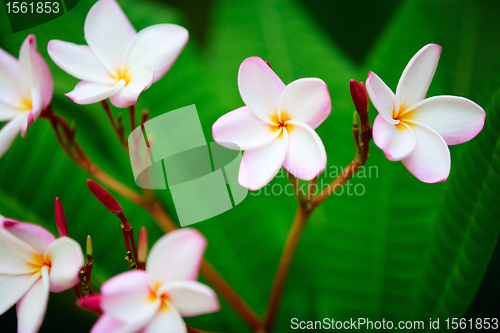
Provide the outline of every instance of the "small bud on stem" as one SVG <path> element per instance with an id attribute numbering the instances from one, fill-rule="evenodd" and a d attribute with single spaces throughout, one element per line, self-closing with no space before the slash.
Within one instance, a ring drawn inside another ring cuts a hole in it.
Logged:
<path id="1" fill-rule="evenodd" d="M 61 202 L 59 198 L 55 198 L 55 216 L 56 224 L 59 236 L 59 237 L 68 236 L 69 236 L 64 210 Z"/>
<path id="2" fill-rule="evenodd" d="M 147 229 L 143 226 L 140 231 L 138 245 L 138 263 L 140 267 L 139 268 L 144 270 L 148 252 L 148 238 Z"/>
<path id="3" fill-rule="evenodd" d="M 95 197 L 111 212 L 118 217 L 123 214 L 123 210 L 121 206 L 115 198 L 111 194 L 98 184 L 92 180 L 88 179 L 87 184 L 90 190 Z"/>

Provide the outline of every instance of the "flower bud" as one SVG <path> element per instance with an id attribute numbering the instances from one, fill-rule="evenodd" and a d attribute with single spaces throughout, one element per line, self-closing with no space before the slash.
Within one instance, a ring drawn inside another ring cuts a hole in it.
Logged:
<path id="1" fill-rule="evenodd" d="M 86 243 L 86 255 L 91 257 L 93 254 L 93 250 L 92 243 L 90 235 L 88 235 Z"/>
<path id="2" fill-rule="evenodd" d="M 102 187 L 93 181 L 88 178 L 87 183 L 90 190 L 95 197 L 111 212 L 115 215 L 119 216 L 123 214 L 123 210 L 121 206 L 115 198 L 107 191 Z"/>
<path id="3" fill-rule="evenodd" d="M 141 265 L 145 263 L 147 258 L 148 250 L 148 238 L 147 229 L 143 226 L 140 231 L 138 245 L 138 260 Z"/>
<path id="4" fill-rule="evenodd" d="M 357 81 L 351 79 L 350 84 L 350 93 L 356 109 L 359 115 L 361 116 L 367 113 L 368 111 L 368 99 L 366 90 L 365 86 L 363 82 L 358 83 Z"/>
<path id="5" fill-rule="evenodd" d="M 102 312 L 100 304 L 101 302 L 101 295 L 91 295 L 91 296 L 80 298 L 77 301 L 77 305 L 81 307 L 90 311 L 98 312 Z"/>
<path id="6" fill-rule="evenodd" d="M 59 236 L 59 237 L 68 236 L 69 236 L 65 215 L 62 203 L 59 198 L 55 198 L 55 216 L 56 224 Z"/>
<path id="7" fill-rule="evenodd" d="M 266 64 L 272 69 L 271 65 L 270 65 L 269 61 L 265 61 Z"/>

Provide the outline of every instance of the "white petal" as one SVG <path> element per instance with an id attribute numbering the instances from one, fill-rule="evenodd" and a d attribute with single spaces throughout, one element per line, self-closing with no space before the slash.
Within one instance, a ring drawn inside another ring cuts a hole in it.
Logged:
<path id="1" fill-rule="evenodd" d="M 475 103 L 465 98 L 453 96 L 437 96 L 426 99 L 415 105 L 405 118 L 409 116 L 409 121 L 417 121 L 426 125 L 438 132 L 444 139 L 448 145 L 458 144 L 469 141 L 477 135 L 482 129 L 484 125 L 486 115 L 483 109 Z"/>
<path id="2" fill-rule="evenodd" d="M 126 108 L 132 105 L 136 104 L 138 98 L 141 92 L 149 88 L 152 82 L 153 76 L 153 68 L 148 64 L 142 64 L 132 67 L 127 73 L 127 77 L 129 77 L 129 82 L 124 88 L 120 90 L 115 94 L 110 97 L 110 102 L 115 106 L 119 108 Z"/>
<path id="3" fill-rule="evenodd" d="M 92 328 L 90 333 L 130 333 L 137 332 L 137 329 L 135 329 L 129 324 L 124 323 L 118 320 L 107 314 L 102 314 L 98 320 Z"/>
<path id="4" fill-rule="evenodd" d="M 290 120 L 299 121 L 305 123 L 314 129 L 316 128 L 327 118 L 331 111 L 331 102 L 329 92 L 326 84 L 323 80 L 316 78 L 305 78 L 294 81 L 287 85 L 282 94 L 279 106 L 280 117 L 282 121 Z"/>
<path id="5" fill-rule="evenodd" d="M 167 294 L 169 300 L 179 312 L 182 317 L 191 317 L 209 313 L 212 313 L 220 310 L 220 305 L 217 296 L 213 290 L 204 284 L 194 281 L 173 281 L 175 282 L 168 283 L 159 288 L 157 295 Z"/>
<path id="6" fill-rule="evenodd" d="M 62 69 L 69 74 L 81 80 L 108 85 L 114 85 L 117 79 L 113 79 L 96 57 L 88 45 L 80 45 L 58 40 L 51 40 L 48 45 L 48 53 L 52 60 Z"/>
<path id="7" fill-rule="evenodd" d="M 17 135 L 21 131 L 22 127 L 27 121 L 27 113 L 25 113 L 17 116 L 3 126 L 0 130 L 0 159 L 10 147 L 14 140 Z"/>
<path id="8" fill-rule="evenodd" d="M 147 259 L 146 269 L 149 279 L 151 285 L 160 285 L 166 282 L 178 280 L 197 280 L 199 268 L 207 245 L 206 239 L 196 229 L 188 228 L 184 228 L 179 230 L 173 231 L 161 237 L 153 246 Z"/>
<path id="9" fill-rule="evenodd" d="M 245 151 L 240 166 L 238 178 L 239 184 L 250 190 L 257 190 L 263 187 L 271 181 L 278 172 L 283 164 L 288 150 L 288 134 L 285 128 L 283 129 L 279 136 L 268 145 L 255 149 Z"/>
<path id="10" fill-rule="evenodd" d="M 416 139 L 411 127 L 404 123 L 400 123 L 399 125 L 394 125 L 386 122 L 384 118 L 378 115 L 375 120 L 373 127 L 373 136 L 375 144 L 382 150 L 387 158 L 392 161 L 399 161 L 405 158 L 411 154 L 415 148 L 416 144 Z"/>
<path id="11" fill-rule="evenodd" d="M 3 295 L 0 298 L 0 315 L 4 314 L 4 313 L 20 300 L 24 295 L 42 275 L 38 272 L 34 274 L 16 275 L 0 275 L 0 295 Z"/>
<path id="12" fill-rule="evenodd" d="M 440 55 L 442 50 L 441 46 L 434 44 L 428 44 L 418 51 L 411 59 L 403 72 L 398 84 L 396 92 L 396 110 L 403 110 L 404 108 L 408 108 L 426 98 L 427 92 L 432 80 L 437 67 Z"/>
<path id="13" fill-rule="evenodd" d="M 73 287 L 79 280 L 79 272 L 82 267 L 84 262 L 82 250 L 79 244 L 75 241 L 67 237 L 60 237 L 49 245 L 44 255 L 45 261 L 46 262 L 51 264 L 50 277 L 50 292 L 60 292 Z"/>
<path id="14" fill-rule="evenodd" d="M 168 304 L 161 309 L 152 320 L 140 333 L 164 333 L 168 332 L 177 333 L 187 333 L 187 328 L 180 315 L 173 305 Z"/>
<path id="15" fill-rule="evenodd" d="M 12 119 L 21 114 L 21 112 L 17 109 L 19 108 L 15 108 L 1 100 L 2 96 L 0 94 L 0 122 L 4 121 L 8 121 Z"/>
<path id="16" fill-rule="evenodd" d="M 395 95 L 387 85 L 374 73 L 370 71 L 368 78 L 366 82 L 366 88 L 371 101 L 381 116 L 388 122 L 392 124 L 396 124 L 398 122 L 393 119 L 395 115 L 393 113 L 395 105 Z"/>
<path id="17" fill-rule="evenodd" d="M 122 67 L 128 68 L 138 64 L 150 64 L 154 70 L 154 74 L 153 83 L 162 78 L 172 66 L 188 41 L 189 35 L 187 30 L 180 26 L 173 24 L 157 24 L 146 28 L 140 31 L 135 37 L 126 53 Z"/>
<path id="18" fill-rule="evenodd" d="M 298 121 L 287 121 L 288 140 L 289 138 L 288 151 L 285 160 L 283 164 L 284 168 L 297 178 L 305 180 L 311 180 L 321 173 L 326 168 L 327 156 L 324 146 L 320 138 L 314 130 L 306 124 Z"/>
<path id="19" fill-rule="evenodd" d="M 42 108 L 46 108 L 51 103 L 54 87 L 53 78 L 46 62 L 36 49 L 36 40 L 34 35 L 29 35 L 25 40 L 21 48 L 19 60 L 19 71 L 21 91 L 24 97 L 27 99 L 31 97 L 32 88 L 36 88 L 40 92 L 42 99 Z"/>
<path id="20" fill-rule="evenodd" d="M 85 39 L 96 56 L 111 74 L 116 74 L 120 70 L 123 58 L 128 47 L 137 33 L 121 8 L 115 0 L 100 0 L 91 8 L 86 18 L 84 26 Z"/>
<path id="21" fill-rule="evenodd" d="M 93 83 L 86 81 L 81 81 L 75 86 L 74 90 L 66 94 L 73 102 L 84 105 L 99 102 L 106 99 L 115 94 L 119 91 L 126 85 L 126 81 L 123 79 L 117 83 L 113 86 L 99 84 Z"/>
<path id="22" fill-rule="evenodd" d="M 36 88 L 32 88 L 31 91 L 31 95 L 30 99 L 31 99 L 32 108 L 29 112 L 27 118 L 27 120 L 23 125 L 21 132 L 21 136 L 23 139 L 26 135 L 26 134 L 28 127 L 32 125 L 34 121 L 38 118 L 41 113 L 43 109 L 43 105 L 42 96 L 38 89 Z"/>
<path id="23" fill-rule="evenodd" d="M 120 274 L 112 278 L 102 285 L 101 292 L 102 296 L 101 303 L 101 307 L 105 313 L 124 323 L 135 325 L 143 324 L 151 319 L 153 315 L 157 312 L 160 305 L 160 300 L 155 298 L 151 290 L 146 272 L 139 270 L 137 271 L 131 271 Z"/>
<path id="24" fill-rule="evenodd" d="M 41 271 L 42 277 L 35 283 L 24 297 L 18 302 L 17 307 L 18 329 L 18 333 L 34 333 L 38 331 L 43 321 L 46 311 L 49 293 L 49 279 L 47 266 L 43 266 Z"/>
<path id="25" fill-rule="evenodd" d="M 444 182 L 449 176 L 451 162 L 449 149 L 444 140 L 436 131 L 422 124 L 413 124 L 412 129 L 416 137 L 416 146 L 413 152 L 406 158 L 402 160 L 407 169 L 417 178 L 423 182 L 429 183 Z"/>
<path id="26" fill-rule="evenodd" d="M 217 143 L 227 148 L 232 149 L 248 150 L 261 147 L 269 143 L 275 139 L 279 133 L 278 127 L 270 125 L 254 115 L 252 111 L 246 106 L 239 108 L 224 115 L 217 120 L 212 127 L 213 137 Z"/>
<path id="27" fill-rule="evenodd" d="M 38 225 L 30 223 L 23 222 L 19 222 L 14 224 L 9 224 L 9 226 L 5 226 L 6 230 L 19 239 L 30 245 L 37 253 L 43 254 L 51 243 L 55 241 L 55 237 L 46 229 Z"/>
<path id="28" fill-rule="evenodd" d="M 0 101 L 8 105 L 16 110 L 22 98 L 22 95 L 19 84 L 19 63 L 17 59 L 2 49 L 0 47 Z"/>
<path id="29" fill-rule="evenodd" d="M 267 64 L 260 57 L 250 57 L 243 61 L 239 68 L 238 79 L 238 85 L 241 96 L 244 102 L 252 111 L 259 118 L 271 124 L 276 124 L 272 119 L 277 117 L 280 97 L 285 88 L 285 84 L 281 80 Z"/>
<path id="30" fill-rule="evenodd" d="M 38 253 L 29 245 L 9 232 L 4 228 L 0 228 L 0 274 L 14 275 L 21 274 L 27 274 L 39 271 L 41 266 L 44 264 L 43 258 L 43 254 Z"/>

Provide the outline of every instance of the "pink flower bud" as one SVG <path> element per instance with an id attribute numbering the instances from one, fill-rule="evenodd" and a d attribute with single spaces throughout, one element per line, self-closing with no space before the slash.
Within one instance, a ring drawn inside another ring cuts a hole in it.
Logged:
<path id="1" fill-rule="evenodd" d="M 59 237 L 68 236 L 69 236 L 64 210 L 61 202 L 59 198 L 55 198 L 55 218 Z"/>
<path id="2" fill-rule="evenodd" d="M 115 198 L 107 191 L 102 187 L 93 181 L 88 178 L 87 183 L 90 190 L 95 197 L 111 212 L 115 215 L 119 216 L 123 214 L 123 210 L 121 206 Z"/>
<path id="3" fill-rule="evenodd" d="M 146 262 L 148 251 L 148 238 L 147 229 L 143 226 L 140 231 L 139 237 L 138 250 L 138 261 L 142 264 Z"/>
<path id="4" fill-rule="evenodd" d="M 357 81 L 351 79 L 350 84 L 350 90 L 351 96 L 358 114 L 362 115 L 367 113 L 368 111 L 368 101 L 367 94 L 365 86 L 363 82 L 358 83 Z"/>
<path id="5" fill-rule="evenodd" d="M 101 302 L 101 295 L 91 295 L 91 296 L 80 298 L 77 301 L 77 305 L 81 307 L 90 311 L 98 312 L 102 312 L 100 304 Z"/>

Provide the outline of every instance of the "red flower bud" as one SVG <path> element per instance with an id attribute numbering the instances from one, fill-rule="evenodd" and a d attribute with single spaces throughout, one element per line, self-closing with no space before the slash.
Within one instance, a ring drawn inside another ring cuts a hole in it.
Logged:
<path id="1" fill-rule="evenodd" d="M 358 114 L 362 115 L 367 113 L 368 111 L 368 99 L 366 90 L 365 86 L 363 82 L 358 83 L 357 81 L 351 79 L 350 84 L 350 90 L 351 96 Z"/>
<path id="2" fill-rule="evenodd" d="M 107 191 L 102 187 L 93 181 L 88 178 L 87 183 L 90 190 L 95 197 L 111 212 L 115 215 L 119 216 L 123 214 L 123 210 L 121 206 L 115 198 Z"/>
<path id="3" fill-rule="evenodd" d="M 271 65 L 270 65 L 269 61 L 265 61 L 266 64 L 272 69 Z"/>
<path id="4" fill-rule="evenodd" d="M 100 304 L 101 300 L 101 295 L 91 295 L 91 296 L 80 298 L 77 301 L 77 305 L 81 307 L 90 311 L 98 312 L 102 312 Z"/>
<path id="5" fill-rule="evenodd" d="M 56 224 L 59 236 L 59 237 L 68 236 L 69 236 L 67 225 L 67 223 L 62 203 L 59 198 L 55 198 L 55 216 Z"/>

